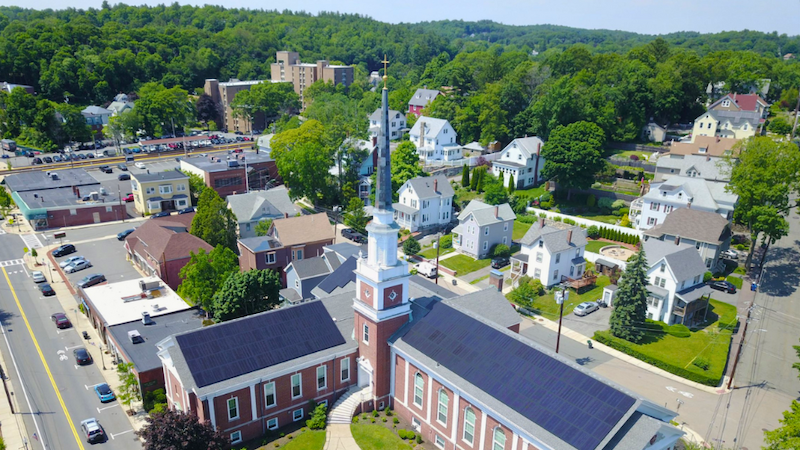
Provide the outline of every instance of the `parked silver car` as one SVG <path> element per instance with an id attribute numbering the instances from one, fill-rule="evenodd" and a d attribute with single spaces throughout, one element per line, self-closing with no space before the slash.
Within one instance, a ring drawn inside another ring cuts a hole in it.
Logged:
<path id="1" fill-rule="evenodd" d="M 585 316 L 595 311 L 600 308 L 596 302 L 583 302 L 577 306 L 573 311 L 575 315 L 580 316 Z"/>
<path id="2" fill-rule="evenodd" d="M 60 262 L 59 265 L 62 269 L 78 261 L 85 260 L 84 256 L 72 256 Z"/>
<path id="3" fill-rule="evenodd" d="M 42 271 L 34 271 L 32 272 L 31 273 L 31 277 L 35 283 L 40 283 L 48 281 Z"/>
<path id="4" fill-rule="evenodd" d="M 72 273 L 92 267 L 92 264 L 87 260 L 81 260 L 75 262 L 64 268 L 65 273 Z"/>

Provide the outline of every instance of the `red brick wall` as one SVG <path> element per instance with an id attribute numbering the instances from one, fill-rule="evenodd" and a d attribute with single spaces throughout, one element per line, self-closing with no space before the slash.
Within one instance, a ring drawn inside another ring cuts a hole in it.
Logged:
<path id="1" fill-rule="evenodd" d="M 512 431 L 504 427 L 495 419 L 491 416 L 487 414 L 486 427 L 484 437 L 484 442 L 485 448 L 493 449 L 493 444 L 494 430 L 498 427 L 503 430 L 506 438 L 505 443 L 504 450 L 513 450 L 513 435 Z"/>
<path id="2" fill-rule="evenodd" d="M 480 428 L 483 412 L 474 405 L 461 398 L 459 400 L 459 409 L 456 438 L 458 445 L 466 449 L 478 450 L 480 446 Z M 473 443 L 471 446 L 462 439 L 464 428 L 464 414 L 467 406 L 469 406 L 475 414 L 475 429 L 473 439 Z"/>
<path id="3" fill-rule="evenodd" d="M 356 338 L 359 343 L 359 351 L 361 356 L 369 360 L 373 369 L 373 393 L 378 401 L 390 393 L 390 381 L 391 355 L 387 339 L 409 320 L 407 314 L 391 319 L 382 322 L 378 325 L 356 312 L 355 317 L 355 328 Z M 369 325 L 369 345 L 363 342 L 363 324 Z"/>
<path id="4" fill-rule="evenodd" d="M 453 425 L 452 420 L 452 414 L 454 406 L 454 396 L 452 392 L 434 379 L 431 379 L 432 386 L 431 397 L 431 403 L 429 406 L 431 409 L 431 423 L 440 435 L 449 437 L 451 434 Z M 448 398 L 448 407 L 446 420 L 444 425 L 438 422 L 439 390 L 443 388 Z"/>
<path id="5" fill-rule="evenodd" d="M 267 269 L 275 270 L 281 275 L 282 287 L 287 288 L 284 269 L 288 264 L 292 262 L 292 248 L 281 248 L 264 252 L 254 253 L 246 247 L 239 245 L 240 254 L 239 260 L 241 271 L 247 271 L 252 269 L 256 269 L 260 270 Z M 324 246 L 333 244 L 333 240 L 328 240 L 307 244 L 303 249 L 303 258 L 305 259 L 322 255 Z M 266 264 L 266 254 L 273 251 L 276 253 L 274 264 Z"/>
<path id="6" fill-rule="evenodd" d="M 226 430 L 239 425 L 252 421 L 252 414 L 251 395 L 250 388 L 248 387 L 216 397 L 213 400 L 216 418 L 216 425 L 221 429 Z M 228 419 L 228 410 L 227 401 L 234 398 L 238 398 L 238 418 L 231 420 Z"/>
<path id="7" fill-rule="evenodd" d="M 69 209 L 59 210 L 48 210 L 48 228 L 56 228 L 91 224 L 95 223 L 94 216 L 95 212 L 99 214 L 99 223 L 120 220 L 127 218 L 126 207 L 124 203 L 122 205 L 109 203 L 94 207 L 75 208 L 76 214 L 72 215 Z M 106 212 L 106 207 L 112 207 L 111 212 Z"/>
<path id="8" fill-rule="evenodd" d="M 182 280 L 179 274 L 181 269 L 191 261 L 189 257 L 185 258 L 167 261 L 164 268 L 162 269 L 161 278 L 174 290 L 176 291 Z"/>
<path id="9" fill-rule="evenodd" d="M 407 382 L 408 376 L 405 371 L 405 360 L 401 356 L 397 355 L 395 358 L 395 397 L 403 401 L 405 393 L 405 387 Z M 396 404 L 396 400 L 394 403 Z"/>
<path id="10" fill-rule="evenodd" d="M 403 298 L 402 293 L 402 284 L 400 285 L 394 286 L 384 289 L 384 300 L 383 298 L 384 305 L 384 309 L 386 309 L 400 304 Z M 390 296 L 393 291 L 397 294 L 393 300 L 391 300 Z"/>
<path id="11" fill-rule="evenodd" d="M 375 289 L 370 285 L 366 283 L 359 283 L 357 294 L 357 298 L 364 303 L 372 308 L 375 308 Z"/>

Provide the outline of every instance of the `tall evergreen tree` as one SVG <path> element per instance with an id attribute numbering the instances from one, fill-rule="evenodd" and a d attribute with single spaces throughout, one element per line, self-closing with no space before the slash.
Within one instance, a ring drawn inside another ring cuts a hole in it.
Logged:
<path id="1" fill-rule="evenodd" d="M 470 188 L 470 176 L 469 168 L 467 164 L 463 164 L 461 184 L 463 188 L 468 189 Z"/>
<path id="2" fill-rule="evenodd" d="M 515 179 L 513 174 L 511 174 L 509 179 L 508 186 L 508 192 L 509 194 L 513 194 L 516 188 Z"/>
<path id="3" fill-rule="evenodd" d="M 483 167 L 479 167 L 478 175 L 478 179 L 476 185 L 476 189 L 479 193 L 483 192 L 485 184 L 486 170 L 485 166 L 481 166 Z"/>
<path id="4" fill-rule="evenodd" d="M 475 167 L 472 172 L 472 175 L 470 181 L 470 190 L 475 191 L 477 188 L 477 184 L 479 180 L 479 177 L 480 167 Z"/>
<path id="5" fill-rule="evenodd" d="M 641 342 L 644 337 L 643 325 L 646 319 L 647 281 L 646 271 L 647 267 L 646 255 L 643 248 L 629 260 L 626 268 L 619 281 L 617 298 L 614 303 L 614 307 L 610 320 L 610 331 L 615 336 L 636 343 Z"/>

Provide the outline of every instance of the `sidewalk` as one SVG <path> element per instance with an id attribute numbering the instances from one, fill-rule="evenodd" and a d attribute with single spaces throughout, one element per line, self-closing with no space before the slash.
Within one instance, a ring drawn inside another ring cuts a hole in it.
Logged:
<path id="1" fill-rule="evenodd" d="M 7 395 L 0 394 L 0 430 L 5 446 L 8 450 L 27 449 L 26 441 L 35 433 L 28 433 L 27 429 L 24 422 L 19 403 L 21 396 L 24 400 L 24 394 L 17 394 L 14 389 L 9 376 L 11 365 L 11 360 L 7 364 L 3 356 L 2 352 L 0 352 L 0 366 L 2 366 Z M 5 346 L 5 341 L 1 345 Z"/>

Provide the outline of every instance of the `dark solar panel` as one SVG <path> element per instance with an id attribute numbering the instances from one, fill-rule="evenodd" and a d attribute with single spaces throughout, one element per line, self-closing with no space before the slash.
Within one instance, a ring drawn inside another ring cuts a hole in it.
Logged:
<path id="1" fill-rule="evenodd" d="M 580 450 L 595 449 L 635 402 L 634 398 L 546 354 L 468 316 L 444 304 L 436 304 L 432 311 L 411 328 L 401 339 L 413 347 L 567 443 Z"/>
<path id="2" fill-rule="evenodd" d="M 225 323 L 177 336 L 176 340 L 199 388 L 339 345 L 344 344 L 345 340 L 322 303 L 317 301 L 254 316 L 237 321 Z"/>
<path id="3" fill-rule="evenodd" d="M 334 271 L 327 277 L 318 284 L 318 287 L 329 294 L 338 287 L 341 288 L 351 281 L 355 281 L 356 258 L 352 256 L 347 259 Z"/>

